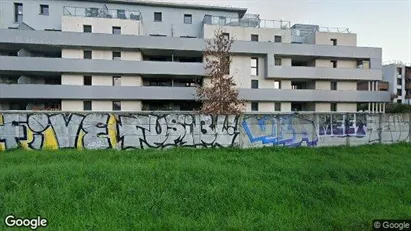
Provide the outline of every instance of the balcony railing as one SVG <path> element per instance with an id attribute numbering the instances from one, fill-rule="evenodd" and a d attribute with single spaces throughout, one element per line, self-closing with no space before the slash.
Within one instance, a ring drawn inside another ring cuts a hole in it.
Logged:
<path id="1" fill-rule="evenodd" d="M 67 6 L 63 7 L 63 15 L 66 16 L 84 17 L 103 18 L 125 19 L 132 20 L 142 20 L 142 16 L 140 12 L 138 11 L 131 11 L 120 9 L 115 9 L 95 8 L 91 7 L 87 8 L 79 7 L 70 7 Z"/>
<path id="2" fill-rule="evenodd" d="M 228 26 L 248 27 L 255 28 L 272 28 L 289 29 L 290 27 L 290 21 L 276 20 L 265 20 L 257 18 L 235 18 L 227 17 L 209 16 L 205 16 L 203 22 L 205 24 L 211 25 Z"/>

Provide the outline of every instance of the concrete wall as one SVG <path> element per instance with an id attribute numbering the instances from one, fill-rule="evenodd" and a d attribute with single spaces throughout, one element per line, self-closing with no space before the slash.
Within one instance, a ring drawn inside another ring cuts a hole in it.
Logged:
<path id="1" fill-rule="evenodd" d="M 268 146 L 289 146 L 293 147 L 310 146 L 359 145 L 377 143 L 387 144 L 401 142 L 411 142 L 411 114 L 357 114 L 353 113 L 319 114 L 249 114 L 238 116 L 216 116 L 181 113 L 143 113 L 133 114 L 100 112 L 96 113 L 29 113 L 5 112 L 0 114 L 0 151 L 8 150 L 20 147 L 33 150 L 66 148 L 89 149 L 133 149 L 162 148 L 182 146 L 189 147 L 240 147 L 244 148 Z M 102 102 L 93 102 L 93 106 Z M 105 107 L 102 103 L 101 110 Z"/>

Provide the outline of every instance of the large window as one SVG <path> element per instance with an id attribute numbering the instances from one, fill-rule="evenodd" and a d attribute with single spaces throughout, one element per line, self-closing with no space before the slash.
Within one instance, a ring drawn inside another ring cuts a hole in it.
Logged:
<path id="1" fill-rule="evenodd" d="M 92 76 L 83 76 L 83 85 L 90 86 L 92 85 Z"/>
<path id="2" fill-rule="evenodd" d="M 281 89 L 281 81 L 274 81 L 274 89 Z"/>
<path id="3" fill-rule="evenodd" d="M 277 43 L 281 43 L 282 41 L 282 36 L 275 36 L 274 38 L 274 42 Z"/>
<path id="4" fill-rule="evenodd" d="M 154 21 L 157 22 L 162 22 L 162 12 L 154 12 Z"/>
<path id="5" fill-rule="evenodd" d="M 92 59 L 92 51 L 88 50 L 84 50 L 86 51 L 83 51 L 83 58 L 86 59 Z"/>
<path id="6" fill-rule="evenodd" d="M 83 32 L 86 33 L 92 33 L 92 26 L 90 25 L 83 25 Z"/>
<path id="7" fill-rule="evenodd" d="M 83 110 L 86 111 L 91 111 L 92 109 L 92 102 L 90 101 L 83 101 Z"/>
<path id="8" fill-rule="evenodd" d="M 113 81 L 112 82 L 113 86 L 121 86 L 121 77 L 119 76 L 113 76 Z"/>
<path id="9" fill-rule="evenodd" d="M 23 4 L 21 3 L 14 3 L 14 21 L 17 23 L 19 23 L 23 22 Z"/>
<path id="10" fill-rule="evenodd" d="M 279 111 L 281 111 L 281 103 L 275 103 L 274 108 L 274 110 L 278 112 Z"/>
<path id="11" fill-rule="evenodd" d="M 121 52 L 112 52 L 112 59 L 115 60 L 121 60 Z"/>
<path id="12" fill-rule="evenodd" d="M 251 37 L 251 41 L 255 41 L 258 42 L 259 40 L 259 36 L 256 34 L 252 34 Z"/>
<path id="13" fill-rule="evenodd" d="M 331 110 L 332 112 L 336 112 L 337 110 L 337 104 L 335 103 L 331 103 Z"/>
<path id="14" fill-rule="evenodd" d="M 40 13 L 41 15 L 45 15 L 48 16 L 49 14 L 49 5 L 40 5 Z"/>
<path id="15" fill-rule="evenodd" d="M 282 64 L 282 59 L 280 58 L 275 58 L 275 66 L 281 66 Z"/>
<path id="16" fill-rule="evenodd" d="M 337 90 L 337 82 L 333 82 L 335 81 L 331 82 L 331 90 Z"/>
<path id="17" fill-rule="evenodd" d="M 251 88 L 254 89 L 258 89 L 258 80 L 251 80 Z"/>
<path id="18" fill-rule="evenodd" d="M 251 75 L 254 76 L 258 76 L 258 58 L 251 58 Z"/>
<path id="19" fill-rule="evenodd" d="M 259 107 L 258 102 L 251 102 L 251 111 L 259 111 Z"/>
<path id="20" fill-rule="evenodd" d="M 192 24 L 192 15 L 190 14 L 184 14 L 184 24 Z"/>
<path id="21" fill-rule="evenodd" d="M 113 101 L 112 104 L 112 110 L 115 111 L 121 111 L 121 101 Z"/>
<path id="22" fill-rule="evenodd" d="M 121 34 L 121 27 L 112 27 L 112 34 Z"/>
<path id="23" fill-rule="evenodd" d="M 224 39 L 226 40 L 230 40 L 230 36 L 229 33 L 222 33 Z"/>

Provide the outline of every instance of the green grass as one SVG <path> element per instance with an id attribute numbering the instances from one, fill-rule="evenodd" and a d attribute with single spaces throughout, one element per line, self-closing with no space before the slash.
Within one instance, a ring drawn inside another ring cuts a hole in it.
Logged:
<path id="1" fill-rule="evenodd" d="M 231 149 L 174 149 L 163 151 L 152 150 L 138 151 L 88 151 L 80 152 L 72 150 L 37 152 L 15 151 L 0 153 L 0 214 L 2 223 L 7 214 L 13 214 L 20 217 L 35 217 L 39 215 L 49 220 L 48 230 L 231 230 L 366 230 L 371 228 L 371 220 L 381 218 L 400 219 L 411 218 L 411 144 L 399 144 L 390 146 L 377 145 L 357 147 L 307 148 L 294 149 L 280 148 L 269 148 L 245 150 Z"/>

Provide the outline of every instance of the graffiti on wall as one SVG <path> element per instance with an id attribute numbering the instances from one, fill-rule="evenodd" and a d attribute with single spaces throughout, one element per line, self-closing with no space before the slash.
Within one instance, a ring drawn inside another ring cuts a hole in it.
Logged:
<path id="1" fill-rule="evenodd" d="M 365 114 L 319 114 L 318 117 L 319 123 L 318 129 L 318 133 L 320 137 L 338 137 L 342 138 L 347 137 L 355 137 L 362 138 L 367 135 L 367 118 Z"/>
<path id="2" fill-rule="evenodd" d="M 242 127 L 251 144 L 256 144 L 279 146 L 288 146 L 292 147 L 307 146 L 316 146 L 318 141 L 318 137 L 315 131 L 315 124 L 313 120 L 303 115 L 295 116 L 297 115 L 246 115 L 242 122 Z"/>
<path id="3" fill-rule="evenodd" d="M 239 130 L 238 125 L 239 116 L 222 116 L 179 114 L 120 114 L 116 115 L 107 113 L 73 114 L 60 113 L 50 114 L 23 114 L 6 114 L 0 114 L 0 150 L 6 150 L 20 147 L 33 150 L 70 148 L 85 149 L 129 149 L 162 148 L 182 146 L 189 147 L 230 147 L 238 145 Z"/>
<path id="4" fill-rule="evenodd" d="M 370 125 L 368 131 L 369 129 L 369 143 L 387 143 L 410 142 L 410 135 L 411 131 L 410 124 L 410 114 L 385 114 L 380 116 L 377 115 L 373 116 L 369 116 Z"/>

